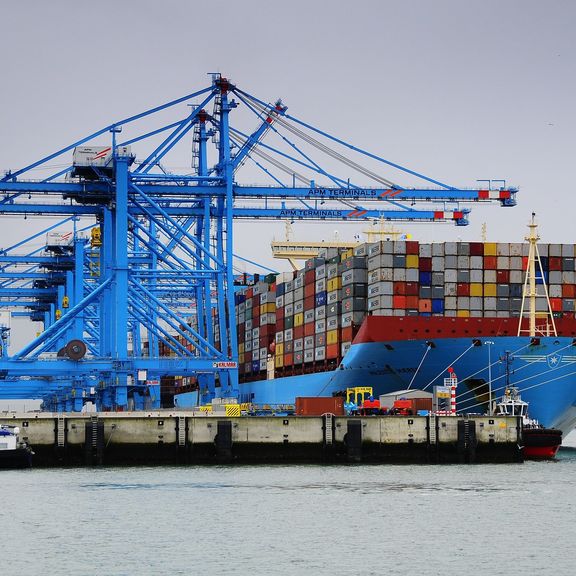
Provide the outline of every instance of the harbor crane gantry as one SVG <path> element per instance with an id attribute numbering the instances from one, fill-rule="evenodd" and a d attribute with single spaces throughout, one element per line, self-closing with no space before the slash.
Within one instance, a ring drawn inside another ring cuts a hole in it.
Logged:
<path id="1" fill-rule="evenodd" d="M 208 87 L 105 127 L 21 169 L 8 171 L 0 181 L 0 216 L 49 217 L 50 224 L 32 236 L 0 250 L 0 306 L 13 317 L 23 316 L 44 326 L 38 336 L 13 354 L 8 351 L 9 322 L 1 321 L 0 398 L 42 398 L 47 410 L 80 410 L 88 398 L 100 409 L 159 408 L 161 378 L 171 376 L 195 377 L 203 403 L 217 396 L 238 397 L 238 347 L 235 324 L 233 220 L 279 220 L 449 222 L 466 226 L 470 210 L 461 204 L 497 202 L 502 206 L 515 206 L 517 189 L 508 187 L 465 189 L 447 185 L 341 140 L 291 115 L 282 101 L 268 103 L 242 90 L 217 73 Z M 421 184 L 402 187 L 380 173 L 385 168 Z M 240 184 L 239 173 L 260 174 L 268 185 Z M 171 162 L 191 162 L 193 169 L 173 169 Z M 47 238 L 45 246 L 34 248 L 34 240 Z M 66 162 L 53 174 L 55 161 Z"/>

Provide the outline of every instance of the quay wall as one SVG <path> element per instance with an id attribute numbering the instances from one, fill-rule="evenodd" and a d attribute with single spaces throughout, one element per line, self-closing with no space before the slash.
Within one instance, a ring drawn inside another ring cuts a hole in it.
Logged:
<path id="1" fill-rule="evenodd" d="M 0 415 L 0 423 L 20 427 L 20 437 L 30 445 L 35 452 L 34 465 L 45 466 L 72 465 L 100 465 L 280 462 L 370 462 L 393 463 L 512 462 L 521 461 L 522 425 L 517 417 L 487 416 L 280 416 L 242 417 L 208 416 L 190 412 L 146 412 L 81 414 L 75 413 L 32 413 Z"/>

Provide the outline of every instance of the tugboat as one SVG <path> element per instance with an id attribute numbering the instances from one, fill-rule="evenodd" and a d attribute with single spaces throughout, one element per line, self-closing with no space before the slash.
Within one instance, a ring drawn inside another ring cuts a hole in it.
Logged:
<path id="1" fill-rule="evenodd" d="M 562 432 L 557 429 L 543 427 L 535 420 L 528 418 L 528 403 L 522 400 L 518 389 L 514 386 L 507 386 L 504 396 L 498 404 L 497 402 L 495 414 L 499 415 L 514 416 L 521 416 L 523 419 L 523 429 L 522 433 L 523 443 L 523 453 L 525 459 L 536 460 L 551 459 L 555 457 L 562 442 Z"/>
<path id="2" fill-rule="evenodd" d="M 19 428 L 5 425 L 0 425 L 0 469 L 30 468 L 32 464 L 32 460 L 33 452 L 25 442 L 19 440 Z"/>

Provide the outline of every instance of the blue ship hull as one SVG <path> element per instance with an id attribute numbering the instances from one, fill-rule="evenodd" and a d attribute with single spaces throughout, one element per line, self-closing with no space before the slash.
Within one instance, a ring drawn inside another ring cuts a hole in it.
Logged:
<path id="1" fill-rule="evenodd" d="M 434 346 L 426 354 L 427 344 L 425 340 L 408 340 L 380 342 L 365 342 L 353 344 L 337 369 L 332 371 L 244 383 L 240 385 L 241 400 L 261 404 L 293 404 L 297 396 L 328 396 L 352 386 L 372 386 L 376 395 L 412 388 L 433 392 L 434 385 L 442 385 L 449 367 L 453 367 L 459 381 L 457 392 L 457 408 L 459 412 L 474 413 L 487 413 L 490 395 L 488 367 L 491 363 L 491 401 L 500 399 L 506 386 L 506 364 L 503 360 L 506 352 L 511 352 L 510 382 L 518 387 L 524 400 L 528 402 L 530 415 L 546 427 L 559 428 L 565 435 L 576 426 L 576 348 L 571 337 L 541 337 L 535 345 L 531 337 L 499 336 L 479 340 L 484 344 L 475 347 L 471 338 L 443 338 L 434 340 Z"/>

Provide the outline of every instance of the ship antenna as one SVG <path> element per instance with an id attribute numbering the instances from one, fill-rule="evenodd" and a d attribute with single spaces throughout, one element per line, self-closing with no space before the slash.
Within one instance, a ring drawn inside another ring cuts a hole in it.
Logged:
<path id="1" fill-rule="evenodd" d="M 529 242 L 529 250 L 527 267 L 522 296 L 522 302 L 518 327 L 518 336 L 527 332 L 530 337 L 536 337 L 536 299 L 539 295 L 536 288 L 536 266 L 537 264 L 544 289 L 544 294 L 547 304 L 547 311 L 546 316 L 550 318 L 550 322 L 553 336 L 557 336 L 556 328 L 541 260 L 538 248 L 537 243 L 540 238 L 537 230 L 538 226 L 535 221 L 536 214 L 532 211 L 532 218 L 528 225 L 529 233 L 524 239 Z M 522 330 L 522 325 L 525 313 L 525 306 L 527 296 L 529 299 L 528 316 L 529 320 L 529 330 Z M 547 320 L 544 335 L 550 335 L 550 327 Z"/>

